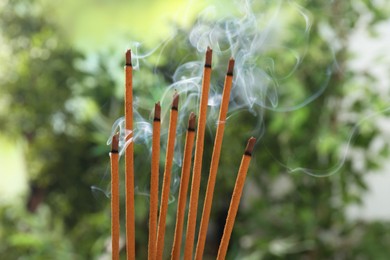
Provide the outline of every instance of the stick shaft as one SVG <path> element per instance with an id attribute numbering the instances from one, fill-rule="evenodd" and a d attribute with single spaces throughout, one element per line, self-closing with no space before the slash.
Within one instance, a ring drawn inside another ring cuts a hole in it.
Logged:
<path id="1" fill-rule="evenodd" d="M 206 63 L 204 68 L 204 72 L 202 86 L 202 90 L 199 109 L 199 115 L 197 131 L 195 153 L 193 171 L 188 216 L 186 236 L 184 254 L 184 259 L 192 259 L 193 250 L 196 225 L 197 212 L 198 200 L 201 177 L 202 161 L 204 145 L 204 138 L 206 123 L 209 88 L 210 88 L 211 69 L 211 51 L 209 48 L 206 54 Z M 208 59 L 210 62 L 207 62 Z"/>
<path id="2" fill-rule="evenodd" d="M 179 192 L 178 203 L 178 207 L 176 217 L 176 222 L 174 238 L 173 246 L 171 254 L 171 260 L 180 260 L 180 251 L 182 239 L 183 228 L 185 211 L 188 186 L 190 174 L 192 154 L 194 143 L 195 134 L 194 130 L 189 129 L 187 132 L 185 144 L 185 151 L 183 159 L 183 164 Z"/>
<path id="3" fill-rule="evenodd" d="M 172 166 L 173 160 L 175 139 L 176 135 L 176 130 L 178 113 L 177 109 L 171 109 L 167 146 L 166 158 L 162 191 L 161 198 L 160 213 L 158 223 L 156 247 L 156 259 L 162 259 L 163 255 L 166 218 L 168 207 L 170 187 Z"/>
<path id="4" fill-rule="evenodd" d="M 211 209 L 216 177 L 218 169 L 219 162 L 225 126 L 226 117 L 228 109 L 230 94 L 232 83 L 232 75 L 227 75 L 225 78 L 225 82 L 220 110 L 219 118 L 214 145 L 211 162 L 209 176 L 203 209 L 198 237 L 198 240 L 195 255 L 195 260 L 201 260 L 203 256 L 204 248 L 206 239 L 207 231 Z"/>
<path id="5" fill-rule="evenodd" d="M 119 248 L 120 226 L 120 220 L 119 207 L 120 203 L 119 198 L 119 169 L 118 165 L 119 161 L 118 154 L 117 152 L 110 152 L 111 170 L 111 219 L 112 217 L 111 223 L 112 245 L 112 260 L 119 260 Z"/>
<path id="6" fill-rule="evenodd" d="M 157 226 L 158 204 L 158 194 L 159 172 L 160 150 L 160 128 L 161 124 L 159 119 L 155 118 L 153 125 L 152 150 L 151 175 L 150 194 L 149 227 L 148 255 L 148 260 L 154 260 L 156 256 L 156 246 Z"/>
<path id="7" fill-rule="evenodd" d="M 133 142 L 131 141 L 128 145 L 125 152 L 125 179 L 126 201 L 126 243 L 127 259 L 135 259 L 135 228 L 134 205 L 134 151 Z M 125 69 L 125 127 L 127 131 L 131 131 L 129 135 L 127 136 L 126 141 L 133 137 L 133 95 L 132 91 L 133 87 L 132 80 L 132 68 L 131 64 L 126 64 Z"/>
<path id="8" fill-rule="evenodd" d="M 244 185 L 251 158 L 251 156 L 245 153 L 242 158 L 236 181 L 231 200 L 226 221 L 223 234 L 218 251 L 217 260 L 221 260 L 225 259 L 229 243 L 235 220 L 239 205 Z"/>

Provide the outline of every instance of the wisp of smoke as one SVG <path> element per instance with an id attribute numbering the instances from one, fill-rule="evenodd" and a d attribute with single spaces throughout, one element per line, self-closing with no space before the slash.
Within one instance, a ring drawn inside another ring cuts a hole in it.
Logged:
<path id="1" fill-rule="evenodd" d="M 174 91 L 180 95 L 178 135 L 175 147 L 174 164 L 174 173 L 172 177 L 172 185 L 177 187 L 179 178 L 177 173 L 181 167 L 183 140 L 189 113 L 198 111 L 203 68 L 203 56 L 208 45 L 213 49 L 213 76 L 210 88 L 208 122 L 212 127 L 221 122 L 217 122 L 219 105 L 221 101 L 222 87 L 221 81 L 229 57 L 235 58 L 234 78 L 227 120 L 246 112 L 253 114 L 253 131 L 259 139 L 266 131 L 263 120 L 265 111 L 280 112 L 290 112 L 302 108 L 320 96 L 326 89 L 335 66 L 336 61 L 324 65 L 321 79 L 313 86 L 294 89 L 290 87 L 289 81 L 296 72 L 300 70 L 307 54 L 312 19 L 309 12 L 302 7 L 292 1 L 281 1 L 267 2 L 261 6 L 261 12 L 254 11 L 255 2 L 243 1 L 239 6 L 240 14 L 215 20 L 209 17 L 216 16 L 217 10 L 210 7 L 201 13 L 188 35 L 187 41 L 192 49 L 187 52 L 194 54 L 184 58 L 186 61 L 179 65 L 170 77 L 172 81 L 169 86 L 157 86 L 153 91 L 161 94 L 150 103 L 160 101 L 162 109 L 161 118 L 162 122 L 161 151 L 165 151 L 166 139 L 170 105 Z M 143 146 L 150 156 L 152 130 L 151 115 L 145 117 L 141 111 L 149 109 L 139 102 L 135 95 L 134 106 L 134 121 L 133 138 L 125 142 L 126 138 L 130 133 L 124 126 L 124 117 L 119 118 L 113 125 L 108 144 L 115 133 L 119 132 L 120 140 L 120 156 L 130 141 Z M 155 55 L 153 73 L 159 73 L 158 68 L 170 43 L 176 40 L 173 35 L 150 51 L 145 53 L 141 53 L 142 46 L 139 42 L 132 44 L 134 70 L 141 70 L 150 67 L 149 58 Z M 349 145 L 355 135 L 358 124 L 352 131 L 349 137 L 347 147 L 338 164 L 323 171 L 313 170 L 302 167 L 290 168 L 283 164 L 290 173 L 301 172 L 312 176 L 321 177 L 328 176 L 338 171 L 344 164 Z M 295 43 L 288 42 L 284 36 L 289 28 L 289 21 L 284 17 L 294 17 L 294 33 L 299 32 Z M 139 194 L 148 194 L 142 188 L 138 185 Z M 134 84 L 135 91 L 144 86 Z M 278 53 L 278 59 L 274 58 L 274 53 Z M 145 165 L 150 160 L 144 160 Z M 332 57 L 332 50 L 328 51 Z"/>

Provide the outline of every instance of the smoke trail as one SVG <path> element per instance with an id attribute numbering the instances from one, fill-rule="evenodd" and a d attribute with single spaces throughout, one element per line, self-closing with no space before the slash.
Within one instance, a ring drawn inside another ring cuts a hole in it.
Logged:
<path id="1" fill-rule="evenodd" d="M 284 168 L 285 168 L 288 173 L 293 174 L 303 173 L 313 177 L 328 177 L 338 172 L 343 166 L 348 158 L 353 140 L 359 136 L 359 131 L 365 123 L 371 122 L 376 118 L 380 116 L 390 112 L 390 107 L 371 113 L 360 120 L 348 131 L 348 136 L 345 143 L 341 146 L 342 148 L 340 152 L 339 161 L 334 165 L 328 168 L 323 169 L 319 169 L 300 167 L 291 167 L 281 162 L 274 157 L 275 161 L 276 161 Z"/>
<path id="2" fill-rule="evenodd" d="M 217 9 L 209 8 L 200 14 L 187 39 L 182 39 L 180 33 L 171 36 L 150 51 L 145 51 L 141 43 L 132 43 L 134 74 L 134 115 L 135 120 L 133 137 L 130 141 L 136 143 L 143 157 L 149 160 L 137 160 L 147 164 L 150 160 L 150 146 L 152 129 L 151 109 L 154 102 L 160 101 L 162 109 L 161 118 L 162 127 L 161 136 L 161 158 L 165 158 L 164 153 L 166 147 L 167 129 L 171 99 L 175 90 L 180 95 L 178 137 L 175 145 L 174 166 L 175 171 L 172 177 L 172 186 L 177 186 L 181 164 L 187 118 L 190 112 L 198 112 L 204 53 L 208 45 L 213 49 L 213 75 L 210 88 L 209 101 L 208 126 L 211 133 L 217 124 L 218 112 L 222 92 L 224 75 L 228 59 L 232 56 L 235 60 L 235 69 L 227 122 L 235 117 L 249 112 L 253 118 L 252 123 L 252 131 L 258 139 L 265 134 L 264 115 L 267 111 L 276 112 L 289 112 L 297 110 L 314 101 L 326 90 L 336 62 L 323 61 L 322 76 L 310 86 L 296 83 L 294 77 L 302 68 L 302 63 L 310 61 L 311 57 L 308 53 L 310 32 L 312 25 L 312 17 L 307 10 L 293 2 L 281 1 L 258 3 L 243 0 L 238 7 L 238 14 L 215 20 Z M 114 123 L 108 143 L 110 142 L 112 135 L 119 131 L 120 135 L 120 155 L 128 145 L 125 141 L 130 132 L 124 128 L 124 119 L 120 118 Z M 339 170 L 345 160 L 346 150 L 343 160 L 336 166 L 323 172 L 315 171 L 302 167 L 292 168 L 286 167 L 290 173 L 301 172 L 315 176 L 325 176 Z M 146 181 L 140 179 L 148 174 L 136 173 L 136 184 L 140 193 L 147 193 L 142 186 L 147 186 Z M 174 42 L 183 40 L 189 44 L 184 51 Z M 160 75 L 164 68 L 169 72 L 176 64 L 177 68 L 168 75 Z M 177 55 L 183 58 L 178 65 L 172 58 Z M 284 34 L 292 30 L 297 37 L 289 37 Z M 138 75 L 138 71 L 146 74 L 145 79 Z M 334 56 L 331 50 L 328 50 L 330 58 Z M 348 144 L 355 134 L 353 130 Z M 144 170 L 149 166 L 139 165 Z M 171 83 L 166 86 L 168 79 Z"/>

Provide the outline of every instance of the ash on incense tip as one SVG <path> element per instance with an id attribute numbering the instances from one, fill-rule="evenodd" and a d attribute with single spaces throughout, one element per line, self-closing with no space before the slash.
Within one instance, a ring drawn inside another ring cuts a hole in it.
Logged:
<path id="1" fill-rule="evenodd" d="M 233 72 L 235 60 L 232 58 L 230 58 L 229 61 L 228 65 L 227 74 L 229 76 L 233 76 Z"/>
<path id="2" fill-rule="evenodd" d="M 126 66 L 132 66 L 131 55 L 131 51 L 132 50 L 128 49 L 125 54 L 126 60 Z"/>
<path id="3" fill-rule="evenodd" d="M 211 68 L 212 58 L 212 49 L 209 47 L 207 47 L 205 62 L 205 67 L 207 67 Z"/>
<path id="4" fill-rule="evenodd" d="M 251 156 L 256 142 L 256 138 L 252 137 L 248 140 L 248 142 L 245 150 L 245 154 Z"/>
<path id="5" fill-rule="evenodd" d="M 191 112 L 189 117 L 188 130 L 189 131 L 195 131 L 196 117 L 196 115 L 192 112 Z"/>
<path id="6" fill-rule="evenodd" d="M 179 96 L 177 92 L 176 91 L 173 97 L 172 105 L 172 109 L 174 110 L 178 110 L 179 98 Z"/>
<path id="7" fill-rule="evenodd" d="M 118 153 L 119 139 L 119 135 L 118 133 L 116 134 L 112 137 L 111 152 L 112 153 Z"/>
<path id="8" fill-rule="evenodd" d="M 161 109 L 160 102 L 158 102 L 155 104 L 154 115 L 154 121 L 160 121 L 161 115 Z"/>

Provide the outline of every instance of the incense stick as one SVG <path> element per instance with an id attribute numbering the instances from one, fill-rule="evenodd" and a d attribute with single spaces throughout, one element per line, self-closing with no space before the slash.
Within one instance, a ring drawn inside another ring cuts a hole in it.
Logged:
<path id="1" fill-rule="evenodd" d="M 134 150 L 133 143 L 131 140 L 126 149 L 125 156 L 125 179 L 126 201 L 126 243 L 127 259 L 135 259 L 135 228 L 134 205 Z M 127 136 L 126 141 L 130 140 L 133 135 L 133 108 L 132 85 L 132 74 L 131 51 L 127 50 L 125 55 L 126 59 L 125 70 L 125 129 L 131 133 Z"/>
<path id="2" fill-rule="evenodd" d="M 229 61 L 227 73 L 225 78 L 225 82 L 223 92 L 218 123 L 212 156 L 212 158 L 209 175 L 204 204 L 198 236 L 198 241 L 195 254 L 195 259 L 200 260 L 202 259 L 206 238 L 213 197 L 214 190 L 217 172 L 219 163 L 220 155 L 222 144 L 225 125 L 229 102 L 232 83 L 233 76 L 234 60 L 231 58 Z"/>
<path id="3" fill-rule="evenodd" d="M 174 151 L 174 147 L 175 141 L 178 112 L 179 94 L 175 93 L 172 104 L 170 116 L 169 128 L 167 144 L 167 148 L 165 166 L 163 183 L 162 190 L 161 198 L 160 213 L 158 223 L 156 247 L 156 259 L 162 259 L 163 255 L 165 230 L 166 218 L 168 206 L 170 188 L 170 184 L 172 167 Z"/>
<path id="4" fill-rule="evenodd" d="M 195 132 L 195 119 L 196 117 L 194 113 L 191 113 L 189 117 L 188 127 L 187 132 L 185 144 L 185 151 L 183 159 L 183 163 L 181 177 L 179 192 L 178 203 L 178 207 L 176 217 L 176 222 L 173 246 L 171 254 L 171 260 L 180 260 L 180 250 L 182 239 L 183 228 L 185 211 L 187 195 L 189 179 L 190 175 L 191 164 L 192 154 L 194 144 Z"/>
<path id="5" fill-rule="evenodd" d="M 119 165 L 118 144 L 118 134 L 115 134 L 112 139 L 112 146 L 110 154 L 111 168 L 111 226 L 112 258 L 114 260 L 119 260 L 119 248 L 120 226 L 120 216 L 119 207 L 120 203 L 119 198 L 119 168 L 118 163 Z"/>
<path id="6" fill-rule="evenodd" d="M 201 176 L 202 162 L 204 143 L 204 136 L 206 123 L 209 88 L 210 85 L 211 71 L 212 51 L 208 46 L 206 53 L 204 71 L 202 86 L 202 90 L 199 109 L 199 115 L 197 131 L 196 144 L 194 162 L 190 197 L 186 237 L 185 244 L 184 259 L 192 259 L 193 250 L 193 246 L 195 234 L 197 212 L 198 200 Z"/>
<path id="7" fill-rule="evenodd" d="M 149 224 L 148 258 L 150 260 L 154 260 L 156 256 L 156 244 L 157 226 L 158 204 L 158 194 L 159 172 L 160 150 L 160 130 L 161 122 L 160 124 L 161 108 L 160 104 L 159 102 L 155 104 L 153 126 L 152 146 L 151 169 L 151 173 L 150 196 Z"/>
<path id="8" fill-rule="evenodd" d="M 235 219 L 238 209 L 246 177 L 247 172 L 251 158 L 252 153 L 256 140 L 253 136 L 248 141 L 246 149 L 241 161 L 240 167 L 238 173 L 230 204 L 227 217 L 223 234 L 220 244 L 217 257 L 218 260 L 222 260 L 225 259 L 228 246 Z"/>

